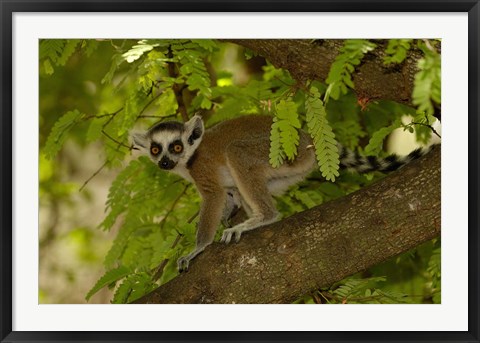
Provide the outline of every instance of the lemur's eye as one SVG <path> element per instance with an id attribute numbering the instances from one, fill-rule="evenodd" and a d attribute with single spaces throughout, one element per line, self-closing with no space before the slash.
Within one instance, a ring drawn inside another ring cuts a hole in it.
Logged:
<path id="1" fill-rule="evenodd" d="M 182 152 L 183 148 L 183 146 L 179 144 L 175 144 L 173 148 L 173 149 L 175 153 L 179 153 Z"/>
<path id="2" fill-rule="evenodd" d="M 160 151 L 159 147 L 155 146 L 152 146 L 150 150 L 153 155 L 158 155 L 158 154 Z"/>

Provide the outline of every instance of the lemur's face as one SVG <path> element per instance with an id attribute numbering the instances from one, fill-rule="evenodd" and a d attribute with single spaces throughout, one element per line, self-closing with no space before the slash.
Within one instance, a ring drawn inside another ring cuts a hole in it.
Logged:
<path id="1" fill-rule="evenodd" d="M 171 171 L 178 165 L 185 166 L 195 151 L 199 144 L 203 135 L 204 128 L 202 119 L 198 116 L 195 116 L 185 124 L 177 122 L 163 122 L 155 125 L 145 133 L 137 133 L 133 134 L 134 144 L 144 153 L 148 155 L 152 161 L 162 169 Z"/>

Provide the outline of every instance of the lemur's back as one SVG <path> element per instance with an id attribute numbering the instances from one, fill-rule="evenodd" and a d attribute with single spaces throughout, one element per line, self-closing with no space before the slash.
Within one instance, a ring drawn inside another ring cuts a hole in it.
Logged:
<path id="1" fill-rule="evenodd" d="M 255 149 L 255 155 L 262 156 L 264 161 L 269 161 L 270 139 L 270 134 L 272 123 L 272 117 L 264 115 L 249 115 L 222 122 L 206 130 L 202 142 L 197 150 L 199 154 L 205 157 L 210 154 L 221 155 L 221 163 L 225 163 L 225 154 L 228 148 L 234 145 L 240 145 L 244 144 L 246 147 Z M 300 139 L 299 150 L 304 149 L 307 145 L 311 144 L 311 139 L 306 133 L 300 130 Z"/>
<path id="2" fill-rule="evenodd" d="M 222 122 L 206 130 L 202 143 L 205 143 L 205 139 L 210 144 L 219 144 L 224 147 L 233 141 L 240 140 L 260 138 L 264 137 L 269 138 L 272 121 L 272 117 L 261 115 L 251 115 L 247 116 L 236 118 Z"/>

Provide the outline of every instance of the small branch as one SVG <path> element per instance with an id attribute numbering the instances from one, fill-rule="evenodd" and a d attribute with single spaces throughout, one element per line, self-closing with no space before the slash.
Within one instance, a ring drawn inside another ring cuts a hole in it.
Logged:
<path id="1" fill-rule="evenodd" d="M 105 168 L 109 161 L 105 161 L 103 165 L 96 171 L 85 181 L 81 187 L 80 186 L 79 192 L 81 192 L 89 182 Z"/>
<path id="2" fill-rule="evenodd" d="M 137 116 L 137 120 L 145 111 L 156 99 L 160 97 L 160 95 L 164 92 L 162 91 L 156 95 L 148 102 L 144 106 Z"/>
<path id="3" fill-rule="evenodd" d="M 114 142 L 118 144 L 119 148 L 121 146 L 126 148 L 130 150 L 134 149 L 137 150 L 139 149 L 137 148 L 132 147 L 134 146 L 129 146 L 117 140 L 112 137 L 102 129 L 102 134 L 106 136 L 108 138 Z"/>
<path id="4" fill-rule="evenodd" d="M 186 185 L 183 190 L 177 197 L 172 204 L 171 208 L 169 209 L 162 220 L 161 227 L 161 229 L 163 229 L 167 219 L 170 214 L 172 213 L 179 201 L 183 196 L 186 192 L 190 185 Z"/>
<path id="5" fill-rule="evenodd" d="M 158 118 L 160 119 L 173 118 L 177 117 L 176 113 L 171 115 L 166 116 L 156 115 L 140 115 L 136 118 Z"/>
<path id="6" fill-rule="evenodd" d="M 187 122 L 189 119 L 185 103 L 183 97 L 182 92 L 184 87 L 176 83 L 172 86 L 175 95 L 179 110 L 181 114 L 182 118 L 184 122 Z M 169 77 L 173 78 L 177 78 L 178 74 L 175 69 L 175 63 L 169 61 L 168 66 L 168 71 Z M 173 58 L 173 54 L 171 50 L 171 48 L 169 48 L 168 54 L 168 58 Z"/>
<path id="7" fill-rule="evenodd" d="M 179 201 L 184 195 L 189 187 L 189 185 L 186 185 L 182 192 L 179 195 L 173 202 L 171 207 L 166 214 L 162 220 L 162 222 L 160 227 L 161 231 L 163 229 L 169 215 L 172 213 Z M 162 262 L 158 267 L 154 275 L 153 280 L 156 281 L 162 276 L 165 267 L 169 261 L 169 259 L 166 259 L 162 261 Z M 182 234 L 178 233 L 178 234 L 170 249 L 174 249 L 180 240 L 183 236 Z"/>
<path id="8" fill-rule="evenodd" d="M 166 259 L 162 261 L 162 262 L 158 267 L 154 275 L 153 280 L 154 282 L 158 280 L 163 275 L 163 271 L 166 266 L 170 260 L 171 259 Z M 178 234 L 170 249 L 174 249 L 180 240 L 183 236 L 184 235 Z"/>
<path id="9" fill-rule="evenodd" d="M 432 126 L 428 124 L 416 122 L 411 122 L 411 124 L 425 126 L 431 129 L 432 132 L 441 139 L 441 137 L 438 133 L 433 126 Z"/>
<path id="10" fill-rule="evenodd" d="M 200 211 L 198 209 L 197 212 L 193 215 L 192 216 L 190 219 L 188 219 L 187 223 L 189 224 L 193 222 L 194 219 L 198 216 Z"/>
<path id="11" fill-rule="evenodd" d="M 97 119 L 107 117 L 113 117 L 117 115 L 117 114 L 123 110 L 123 107 L 122 107 L 116 111 L 115 112 L 98 115 L 92 115 L 84 117 L 83 120 Z"/>

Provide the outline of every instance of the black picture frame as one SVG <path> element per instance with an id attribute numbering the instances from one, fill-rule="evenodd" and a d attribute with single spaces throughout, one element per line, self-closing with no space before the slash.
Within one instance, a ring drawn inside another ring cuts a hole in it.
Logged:
<path id="1" fill-rule="evenodd" d="M 1 105 L 0 124 L 1 147 L 0 152 L 0 194 L 1 198 L 0 259 L 1 266 L 0 295 L 0 342 L 68 342 L 147 342 L 234 341 L 238 342 L 297 341 L 323 341 L 346 342 L 379 341 L 414 342 L 479 342 L 480 319 L 479 314 L 479 217 L 478 213 L 479 195 L 479 132 L 479 59 L 480 5 L 478 0 L 394 1 L 376 0 L 358 1 L 287 0 L 276 1 L 260 0 L 230 1 L 204 0 L 200 1 L 186 0 L 143 0 L 139 1 L 119 0 L 114 1 L 104 0 L 100 1 L 36 0 L 27 1 L 9 0 L 0 0 L 1 20 L 0 62 L 1 66 L 0 101 Z M 468 66 L 469 70 L 468 91 L 468 165 L 468 187 L 469 233 L 468 250 L 469 261 L 468 300 L 468 331 L 448 332 L 297 332 L 84 332 L 28 332 L 12 331 L 12 236 L 13 232 L 12 213 L 12 27 L 12 17 L 14 12 L 186 12 L 194 12 L 463 12 L 468 13 Z"/>

